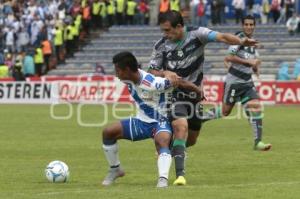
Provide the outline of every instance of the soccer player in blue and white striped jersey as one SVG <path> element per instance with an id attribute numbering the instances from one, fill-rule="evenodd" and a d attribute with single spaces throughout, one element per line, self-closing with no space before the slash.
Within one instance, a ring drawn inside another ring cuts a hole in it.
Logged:
<path id="1" fill-rule="evenodd" d="M 137 59 L 129 52 L 121 52 L 114 56 L 113 61 L 115 68 L 117 77 L 122 81 L 127 84 L 130 93 L 138 108 L 138 112 L 136 116 L 116 122 L 103 130 L 103 147 L 105 155 L 110 167 L 110 171 L 102 183 L 104 185 L 111 185 L 118 177 L 122 177 L 125 174 L 120 165 L 120 162 L 118 156 L 118 150 L 117 139 L 125 139 L 133 141 L 137 141 L 146 139 L 153 138 L 155 143 L 156 148 L 159 155 L 157 161 L 159 177 L 157 187 L 168 187 L 168 176 L 172 158 L 170 152 L 169 148 L 172 137 L 172 131 L 169 119 L 169 106 L 173 87 L 178 86 L 192 90 L 199 96 L 202 94 L 200 89 L 194 84 L 181 80 L 177 80 L 175 81 L 160 77 L 156 77 L 151 74 L 139 69 Z"/>

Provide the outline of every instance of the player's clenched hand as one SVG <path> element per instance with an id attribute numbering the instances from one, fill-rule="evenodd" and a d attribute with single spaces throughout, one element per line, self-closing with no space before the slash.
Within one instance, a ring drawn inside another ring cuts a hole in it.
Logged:
<path id="1" fill-rule="evenodd" d="M 249 65 L 254 68 L 256 68 L 261 64 L 261 60 L 259 59 L 249 59 L 248 62 L 249 60 Z"/>
<path id="2" fill-rule="evenodd" d="M 258 46 L 259 44 L 259 42 L 257 40 L 253 39 L 252 39 L 245 37 L 246 38 L 242 38 L 241 41 L 241 45 L 244 46 Z"/>
<path id="3" fill-rule="evenodd" d="M 169 71 L 164 71 L 164 77 L 168 79 L 168 81 L 169 79 L 173 87 L 174 85 L 174 87 L 178 86 L 179 82 L 181 78 L 181 77 L 176 74 L 176 73 Z"/>

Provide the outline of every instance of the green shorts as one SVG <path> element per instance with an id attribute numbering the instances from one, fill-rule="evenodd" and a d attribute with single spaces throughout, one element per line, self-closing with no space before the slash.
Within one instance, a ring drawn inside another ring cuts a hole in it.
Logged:
<path id="1" fill-rule="evenodd" d="M 224 87 L 223 103 L 233 105 L 237 102 L 242 102 L 240 103 L 244 104 L 251 100 L 255 99 L 259 99 L 256 89 L 253 83 L 254 82 L 246 83 L 241 83 L 229 84 L 225 82 Z"/>

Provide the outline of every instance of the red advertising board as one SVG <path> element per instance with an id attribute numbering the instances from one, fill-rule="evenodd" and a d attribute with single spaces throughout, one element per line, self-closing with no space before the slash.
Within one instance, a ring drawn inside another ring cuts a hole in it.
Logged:
<path id="1" fill-rule="evenodd" d="M 59 77 L 56 76 L 52 77 L 33 78 L 23 82 L 7 81 L 0 81 L 0 103 L 58 103 L 62 102 L 79 103 L 105 103 L 128 102 L 132 102 L 132 100 L 125 84 L 121 83 L 118 79 L 113 76 L 79 76 Z M 300 105 L 300 81 L 294 81 L 282 82 L 274 81 L 262 81 L 255 84 L 259 95 L 262 102 L 270 104 L 296 104 Z M 224 82 L 220 81 L 204 81 L 204 85 L 203 87 L 206 98 L 206 103 L 218 103 L 222 102 Z"/>

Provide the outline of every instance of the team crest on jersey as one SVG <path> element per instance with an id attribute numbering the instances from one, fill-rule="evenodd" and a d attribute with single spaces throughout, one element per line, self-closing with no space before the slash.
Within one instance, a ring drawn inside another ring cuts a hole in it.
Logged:
<path id="1" fill-rule="evenodd" d="M 177 51 L 178 58 L 179 57 L 183 57 L 184 54 L 182 50 L 181 50 Z"/>

